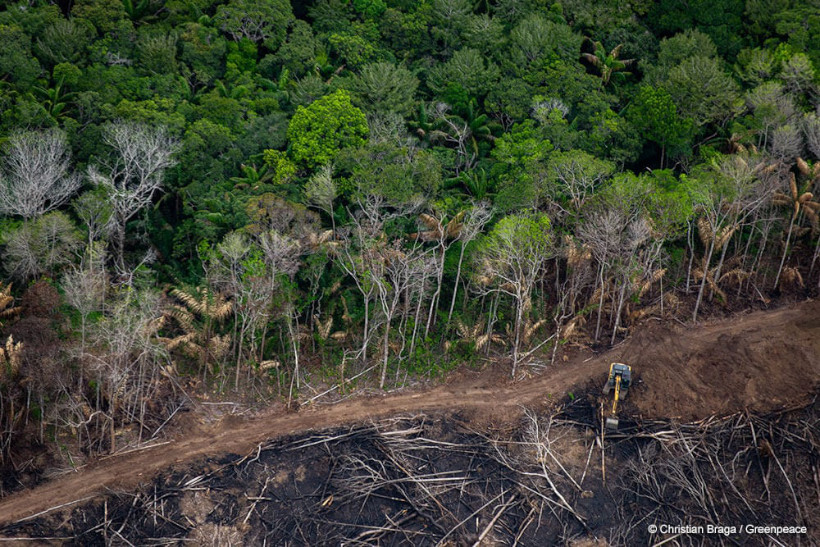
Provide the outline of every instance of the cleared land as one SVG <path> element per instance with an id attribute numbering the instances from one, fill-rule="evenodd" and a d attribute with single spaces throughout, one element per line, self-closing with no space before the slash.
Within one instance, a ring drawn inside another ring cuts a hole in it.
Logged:
<path id="1" fill-rule="evenodd" d="M 304 437 L 310 433 L 399 416 L 427 414 L 448 421 L 457 413 L 458 422 L 477 432 L 521 429 L 523 408 L 542 409 L 564 398 L 570 390 L 591 400 L 611 361 L 621 360 L 632 364 L 639 379 L 623 410 L 628 425 L 630 416 L 637 421 L 667 420 L 696 421 L 715 415 L 722 416 L 749 410 L 759 413 L 809 405 L 820 380 L 820 302 L 809 302 L 778 310 L 745 314 L 728 320 L 699 325 L 670 327 L 651 323 L 617 347 L 601 355 L 578 354 L 567 362 L 558 363 L 540 376 L 512 384 L 493 373 L 477 374 L 463 373 L 449 383 L 429 390 L 347 400 L 336 404 L 304 408 L 294 413 L 267 414 L 244 420 L 232 419 L 209 426 L 202 424 L 161 445 L 110 457 L 27 491 L 16 493 L 0 501 L 0 520 L 5 535 L 14 536 L 21 530 L 11 524 L 65 504 L 71 504 L 52 513 L 70 513 L 75 506 L 98 507 L 94 498 L 107 493 L 129 491 L 152 483 L 156 477 L 193 477 L 211 461 L 231 461 L 230 454 L 255 454 L 265 442 Z M 593 420 L 595 403 L 581 409 Z M 397 430 L 408 430 L 406 423 Z"/>

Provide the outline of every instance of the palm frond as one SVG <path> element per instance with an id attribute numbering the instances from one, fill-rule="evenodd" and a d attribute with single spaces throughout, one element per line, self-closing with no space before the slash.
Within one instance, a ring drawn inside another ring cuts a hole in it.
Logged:
<path id="1" fill-rule="evenodd" d="M 0 346 L 0 378 L 6 377 L 11 378 L 15 377 L 19 373 L 22 351 L 24 346 L 22 342 L 14 342 L 13 336 L 9 336 L 6 341 L 5 346 Z"/>
<path id="2" fill-rule="evenodd" d="M 732 225 L 730 226 L 725 226 L 719 231 L 715 240 L 715 248 L 718 249 L 723 247 L 729 240 L 735 232 L 738 226 Z"/>
<path id="3" fill-rule="evenodd" d="M 802 288 L 805 286 L 802 276 L 797 268 L 791 267 L 785 267 L 782 273 L 781 280 L 781 284 L 795 288 Z"/>
<path id="4" fill-rule="evenodd" d="M 318 316 L 315 316 L 315 320 L 317 325 L 317 330 L 319 335 L 321 339 L 326 340 L 329 335 L 333 325 L 333 317 L 329 315 L 323 324 L 320 320 Z"/>
<path id="5" fill-rule="evenodd" d="M 194 331 L 194 315 L 185 308 L 175 305 L 166 311 L 166 315 L 174 319 L 182 329 L 189 333 Z"/>
<path id="6" fill-rule="evenodd" d="M 810 176 L 811 172 L 807 162 L 800 157 L 796 158 L 796 164 L 798 169 L 801 174 L 805 176 Z"/>
<path id="7" fill-rule="evenodd" d="M 526 345 L 531 341 L 533 335 L 542 327 L 549 322 L 545 319 L 542 319 L 535 322 L 529 326 L 524 329 L 523 336 L 523 340 Z"/>
<path id="8" fill-rule="evenodd" d="M 663 269 L 659 269 L 653 272 L 652 275 L 641 284 L 637 292 L 639 297 L 643 297 L 650 289 L 652 285 L 662 279 L 665 274 L 667 270 L 664 267 Z"/>
<path id="9" fill-rule="evenodd" d="M 698 230 L 698 234 L 701 241 L 704 247 L 708 247 L 714 237 L 714 232 L 713 234 L 712 228 L 708 221 L 704 217 L 700 217 L 697 221 Z"/>

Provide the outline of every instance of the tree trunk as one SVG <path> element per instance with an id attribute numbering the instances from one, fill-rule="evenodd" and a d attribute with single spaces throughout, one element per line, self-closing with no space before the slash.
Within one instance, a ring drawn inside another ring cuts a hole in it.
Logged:
<path id="1" fill-rule="evenodd" d="M 500 293 L 496 292 L 495 297 L 490 304 L 490 312 L 488 320 L 487 335 L 488 339 L 486 345 L 485 356 L 488 356 L 489 354 L 492 338 L 492 333 L 494 326 L 496 318 L 497 310 L 500 297 Z"/>
<path id="2" fill-rule="evenodd" d="M 715 287 L 717 287 L 722 271 L 722 267 L 724 263 L 725 257 L 728 248 L 729 240 L 723 245 L 721 254 L 714 278 Z M 710 301 L 712 300 L 715 292 L 714 288 L 710 294 Z"/>
<path id="3" fill-rule="evenodd" d="M 714 248 L 714 239 L 711 240 L 703 269 L 703 276 L 701 284 L 693 313 L 693 322 L 697 323 L 697 315 L 703 296 L 709 273 L 709 266 L 712 256 Z"/>
<path id="4" fill-rule="evenodd" d="M 601 323 L 602 311 L 604 299 L 604 280 L 603 276 L 604 268 L 603 262 L 599 268 L 599 285 L 601 292 L 598 309 L 597 316 L 597 320 L 595 336 L 595 341 L 598 342 L 600 335 Z"/>
<path id="5" fill-rule="evenodd" d="M 366 295 L 364 295 L 364 305 L 365 309 L 364 326 L 364 332 L 362 345 L 361 350 L 361 358 L 363 363 L 366 363 L 367 359 L 367 347 L 369 339 L 369 297 Z"/>
<path id="6" fill-rule="evenodd" d="M 125 272 L 124 256 L 125 234 L 125 220 L 121 220 L 117 223 L 115 239 L 116 242 L 115 257 L 117 269 L 121 272 Z"/>
<path id="7" fill-rule="evenodd" d="M 692 268 L 695 255 L 694 240 L 692 236 L 692 225 L 689 221 L 687 228 L 687 241 L 689 249 L 689 254 L 690 254 L 686 278 L 686 284 L 685 291 L 688 295 L 690 291 L 690 284 Z"/>
<path id="8" fill-rule="evenodd" d="M 389 317 L 385 324 L 385 330 L 383 340 L 383 359 L 381 375 L 379 388 L 384 389 L 386 378 L 388 360 L 389 344 L 390 322 Z"/>
<path id="9" fill-rule="evenodd" d="M 411 338 L 410 351 L 411 355 L 414 351 L 419 327 L 419 320 L 423 303 L 424 294 L 424 290 L 426 281 L 423 277 L 421 286 L 418 297 L 418 300 L 414 317 L 414 324 L 412 333 Z"/>
<path id="10" fill-rule="evenodd" d="M 466 244 L 462 241 L 457 269 L 457 273 L 453 290 L 453 294 L 449 310 L 447 322 L 450 323 L 456 301 L 457 295 L 460 279 L 460 275 Z"/>
<path id="11" fill-rule="evenodd" d="M 771 227 L 767 221 L 761 230 L 761 239 L 760 246 L 751 265 L 750 274 L 746 282 L 746 290 L 747 293 L 752 282 L 752 276 L 756 274 L 756 270 L 762 258 L 766 248 Z"/>
<path id="12" fill-rule="evenodd" d="M 618 305 L 616 314 L 615 314 L 613 330 L 611 340 L 611 345 L 614 345 L 617 333 L 620 323 L 621 313 L 625 297 L 626 289 L 629 282 L 627 278 L 622 281 L 622 287 L 620 292 Z"/>
<path id="13" fill-rule="evenodd" d="M 441 255 L 441 259 L 437 269 L 437 285 L 436 290 L 431 300 L 429 313 L 425 330 L 425 337 L 428 336 L 431 326 L 435 324 L 436 311 L 438 306 L 438 300 L 440 296 L 443 279 L 446 252 L 446 248 L 443 244 L 440 245 Z"/>
<path id="14" fill-rule="evenodd" d="M 779 282 L 780 277 L 785 263 L 786 257 L 788 253 L 790 241 L 796 217 L 793 213 L 790 223 L 781 259 L 778 270 L 776 276 L 773 288 L 777 289 Z"/>
<path id="15" fill-rule="evenodd" d="M 513 358 L 512 377 L 514 381 L 516 377 L 519 354 L 519 350 L 521 335 L 521 327 L 523 320 L 523 308 L 524 304 L 523 300 L 523 296 L 519 294 L 516 296 L 517 304 L 515 328 L 513 354 Z"/>
<path id="16" fill-rule="evenodd" d="M 298 345 L 292 323 L 292 317 L 289 311 L 288 318 L 288 329 L 292 344 L 292 348 L 294 357 L 294 373 L 297 391 L 300 387 L 300 371 L 299 354 Z"/>
<path id="17" fill-rule="evenodd" d="M 808 275 L 808 278 L 810 278 L 814 270 L 815 265 L 819 254 L 820 254 L 820 237 L 818 237 L 818 241 L 816 245 L 811 264 Z"/>

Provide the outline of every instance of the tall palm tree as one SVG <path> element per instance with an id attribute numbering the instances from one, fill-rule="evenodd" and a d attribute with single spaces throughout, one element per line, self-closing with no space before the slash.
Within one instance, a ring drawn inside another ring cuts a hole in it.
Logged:
<path id="1" fill-rule="evenodd" d="M 415 119 L 408 122 L 409 126 L 413 129 L 420 140 L 424 143 L 429 145 L 432 132 L 435 130 L 435 120 L 432 119 L 424 102 L 419 103 L 417 116 Z"/>
<path id="2" fill-rule="evenodd" d="M 460 172 L 458 176 L 445 180 L 446 188 L 452 188 L 457 186 L 461 186 L 460 190 L 465 194 L 479 201 L 484 200 L 490 193 L 490 181 L 486 170 L 482 167 Z"/>
<path id="3" fill-rule="evenodd" d="M 69 107 L 69 101 L 73 100 L 78 93 L 65 91 L 64 86 L 64 78 L 62 77 L 54 83 L 54 87 L 50 87 L 32 86 L 32 93 L 28 94 L 33 99 L 41 101 L 42 106 L 45 111 L 54 121 L 58 122 L 67 116 L 67 107 Z"/>
<path id="4" fill-rule="evenodd" d="M 620 59 L 620 52 L 623 44 L 619 44 L 608 53 L 601 42 L 586 38 L 587 42 L 592 44 L 594 49 L 594 53 L 582 53 L 581 57 L 593 67 L 597 69 L 601 78 L 602 86 L 608 85 L 612 78 L 617 75 L 624 76 L 631 73 L 625 70 L 625 69 L 635 63 L 636 59 Z"/>
<path id="5" fill-rule="evenodd" d="M 812 171 L 804 160 L 797 157 L 797 171 L 806 178 L 802 187 L 798 187 L 797 179 L 794 172 L 789 173 L 789 192 L 775 192 L 772 197 L 772 203 L 777 206 L 787 207 L 792 210 L 784 248 L 774 286 L 777 287 L 782 273 L 792 236 L 795 230 L 795 225 L 801 213 L 810 221 L 812 234 L 816 233 L 820 228 L 818 213 L 820 213 L 820 202 L 814 201 L 814 195 L 809 191 L 815 182 L 820 180 L 820 163 L 816 164 Z M 806 228 L 799 230 L 798 236 L 810 230 Z"/>

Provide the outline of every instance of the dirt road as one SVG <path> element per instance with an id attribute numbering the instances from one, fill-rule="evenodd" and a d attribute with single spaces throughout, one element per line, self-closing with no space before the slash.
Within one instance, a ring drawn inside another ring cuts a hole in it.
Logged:
<path id="1" fill-rule="evenodd" d="M 444 412 L 458 410 L 486 419 L 507 419 L 517 413 L 522 405 L 538 405 L 550 394 L 556 398 L 591 381 L 603 381 L 609 362 L 619 360 L 631 363 L 640 381 L 630 399 L 635 411 L 646 417 L 679 417 L 684 420 L 732 412 L 746 407 L 761 411 L 786 406 L 804 398 L 816 388 L 820 379 L 820 302 L 811 301 L 773 311 L 755 312 L 718 322 L 672 327 L 649 323 L 628 340 L 602 355 L 581 354 L 567 362 L 558 363 L 540 376 L 513 384 L 502 384 L 485 376 L 466 377 L 430 390 L 348 400 L 334 405 L 303 409 L 296 413 L 269 415 L 219 425 L 209 430 L 192 431 L 166 444 L 111 457 L 27 491 L 20 492 L 0 500 L 0 526 L 4 526 L 59 506 L 93 497 L 109 489 L 130 489 L 170 469 L 183 467 L 202 457 L 231 453 L 244 454 L 256 448 L 259 443 L 276 437 L 409 412 Z"/>

